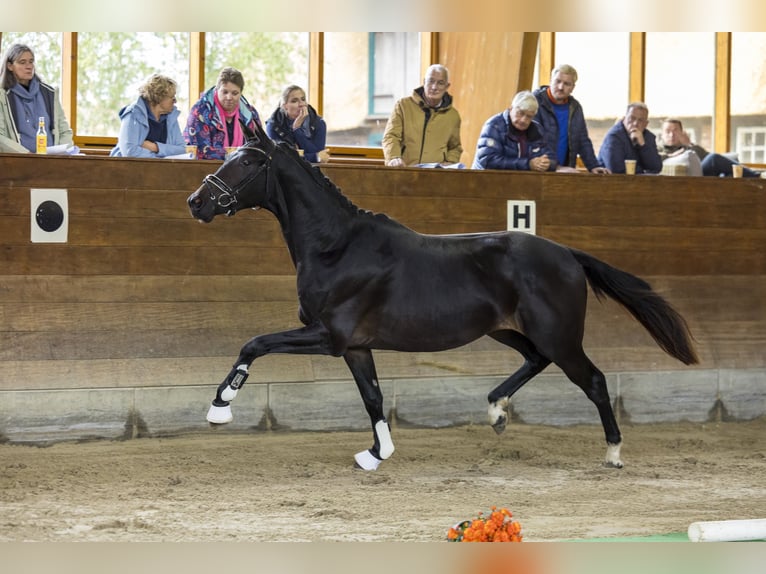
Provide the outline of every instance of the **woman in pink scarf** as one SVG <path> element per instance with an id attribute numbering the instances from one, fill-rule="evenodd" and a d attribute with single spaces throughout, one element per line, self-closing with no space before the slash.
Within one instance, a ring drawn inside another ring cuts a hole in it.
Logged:
<path id="1" fill-rule="evenodd" d="M 260 124 L 260 119 L 257 111 L 242 95 L 244 80 L 240 71 L 231 67 L 225 67 L 219 74 L 216 85 L 205 92 L 197 103 L 191 108 L 183 135 L 188 145 L 197 145 L 197 159 L 224 159 L 227 147 L 239 147 L 244 143 L 245 139 L 240 122 L 244 123 L 250 129 L 254 129 L 256 123 Z"/>

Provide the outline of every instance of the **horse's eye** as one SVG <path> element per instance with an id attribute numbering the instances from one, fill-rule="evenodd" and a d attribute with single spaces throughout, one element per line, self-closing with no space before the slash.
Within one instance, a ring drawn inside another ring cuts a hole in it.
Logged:
<path id="1" fill-rule="evenodd" d="M 248 159 L 243 159 L 242 162 L 243 165 L 250 165 L 251 161 Z"/>

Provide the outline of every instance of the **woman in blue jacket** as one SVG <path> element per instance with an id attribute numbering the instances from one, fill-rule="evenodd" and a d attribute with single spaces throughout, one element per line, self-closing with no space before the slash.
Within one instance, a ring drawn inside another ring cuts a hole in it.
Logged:
<path id="1" fill-rule="evenodd" d="M 554 153 L 547 147 L 541 126 L 533 120 L 539 105 L 532 91 L 522 91 L 515 96 L 510 108 L 488 119 L 483 126 L 479 137 L 472 169 L 498 169 L 536 171 L 540 172 L 555 171 L 558 164 Z"/>
<path id="2" fill-rule="evenodd" d="M 160 158 L 185 153 L 185 143 L 178 121 L 180 112 L 175 105 L 177 83 L 165 75 L 154 74 L 139 89 L 139 96 L 136 101 L 120 110 L 121 127 L 117 144 L 110 152 L 110 156 L 156 158 Z"/>

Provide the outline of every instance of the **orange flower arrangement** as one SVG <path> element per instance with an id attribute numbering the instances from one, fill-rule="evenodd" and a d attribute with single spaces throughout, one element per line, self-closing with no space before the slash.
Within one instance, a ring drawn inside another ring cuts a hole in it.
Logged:
<path id="1" fill-rule="evenodd" d="M 479 512 L 477 519 L 464 521 L 449 529 L 447 536 L 448 541 L 455 542 L 522 542 L 521 524 L 512 519 L 512 513 L 505 508 L 499 508 L 492 506 L 490 515 L 484 519 L 483 512 Z"/>

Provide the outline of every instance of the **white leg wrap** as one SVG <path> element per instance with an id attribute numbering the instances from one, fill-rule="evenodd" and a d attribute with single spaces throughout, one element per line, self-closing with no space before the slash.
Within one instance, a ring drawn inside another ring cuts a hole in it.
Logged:
<path id="1" fill-rule="evenodd" d="M 501 417 L 507 417 L 506 413 L 509 402 L 509 398 L 505 397 L 498 401 L 489 405 L 488 410 L 489 421 L 491 425 L 495 425 Z"/>
<path id="2" fill-rule="evenodd" d="M 371 454 L 369 450 L 364 450 L 364 451 L 357 453 L 354 457 L 357 464 L 361 469 L 368 471 L 373 471 L 377 469 L 381 461 Z"/>
<path id="3" fill-rule="evenodd" d="M 231 422 L 233 418 L 230 405 L 219 407 L 220 406 L 211 405 L 206 417 L 208 422 L 216 424 L 225 424 Z"/>
<path id="4" fill-rule="evenodd" d="M 621 441 L 619 444 L 613 444 L 607 443 L 607 448 L 605 460 L 605 465 L 617 468 L 623 468 L 623 464 L 620 458 L 620 451 L 622 444 Z"/>
<path id="5" fill-rule="evenodd" d="M 376 434 L 380 445 L 379 452 L 382 459 L 387 459 L 394 453 L 394 446 L 391 437 L 389 427 L 387 422 L 381 420 L 377 422 L 374 428 Z"/>

